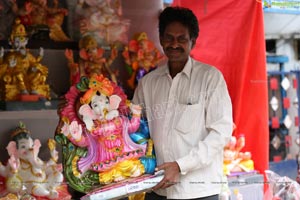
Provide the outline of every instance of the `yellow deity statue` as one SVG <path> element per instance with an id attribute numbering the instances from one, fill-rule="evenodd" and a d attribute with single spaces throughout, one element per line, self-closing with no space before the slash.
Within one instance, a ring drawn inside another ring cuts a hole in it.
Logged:
<path id="1" fill-rule="evenodd" d="M 25 27 L 21 24 L 19 19 L 16 19 L 9 39 L 9 43 L 12 47 L 12 49 L 5 53 L 3 48 L 0 49 L 0 77 L 1 87 L 0 91 L 2 100 L 9 101 L 23 100 L 27 101 L 29 100 L 50 99 L 50 87 L 46 83 L 47 78 L 48 74 L 48 68 L 44 66 L 40 63 L 44 54 L 44 50 L 40 47 L 39 56 L 35 57 L 26 47 L 28 40 L 26 32 Z"/>

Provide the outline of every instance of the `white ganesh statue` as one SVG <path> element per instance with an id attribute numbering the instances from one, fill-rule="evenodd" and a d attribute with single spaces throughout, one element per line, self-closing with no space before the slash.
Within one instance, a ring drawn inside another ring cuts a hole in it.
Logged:
<path id="1" fill-rule="evenodd" d="M 48 146 L 51 157 L 48 162 L 41 160 L 38 156 L 39 150 L 41 146 L 40 140 L 37 139 L 33 140 L 29 131 L 22 122 L 20 125 L 12 133 L 12 139 L 7 146 L 7 150 L 10 157 L 6 165 L 3 165 L 0 161 L 0 176 L 4 177 L 5 187 L 5 194 L 0 194 L 1 196 L 5 195 L 10 196 L 15 195 L 17 199 L 21 199 L 25 196 L 30 196 L 32 200 L 36 198 L 41 199 L 60 199 L 58 198 L 70 199 L 71 197 L 64 182 L 64 178 L 61 169 L 61 165 L 57 164 L 58 157 L 58 153 L 56 149 L 56 143 L 54 139 L 48 139 Z"/>

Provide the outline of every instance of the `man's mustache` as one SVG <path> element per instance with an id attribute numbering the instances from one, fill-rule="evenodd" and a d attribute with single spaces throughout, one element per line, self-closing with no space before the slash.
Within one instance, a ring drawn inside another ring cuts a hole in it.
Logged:
<path id="1" fill-rule="evenodd" d="M 184 49 L 180 47 L 172 48 L 174 47 L 167 47 L 166 50 L 169 51 L 179 51 L 184 52 Z"/>

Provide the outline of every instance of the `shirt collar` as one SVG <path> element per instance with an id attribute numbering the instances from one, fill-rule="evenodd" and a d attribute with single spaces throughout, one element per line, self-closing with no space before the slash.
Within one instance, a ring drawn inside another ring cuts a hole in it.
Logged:
<path id="1" fill-rule="evenodd" d="M 192 69 L 192 61 L 191 57 L 188 57 L 188 60 L 183 69 L 181 72 L 187 76 L 189 78 L 190 78 Z M 166 64 L 165 64 L 161 67 L 161 71 L 162 70 L 160 74 L 163 75 L 168 75 L 170 74 L 167 62 Z"/>
<path id="2" fill-rule="evenodd" d="M 190 56 L 188 59 L 188 60 L 183 69 L 182 72 L 183 73 L 189 78 L 190 78 L 192 69 L 192 60 Z"/>
<path id="3" fill-rule="evenodd" d="M 158 74 L 162 75 L 169 75 L 170 73 L 169 74 L 168 64 L 167 63 L 162 66 L 161 67 L 161 73 Z"/>

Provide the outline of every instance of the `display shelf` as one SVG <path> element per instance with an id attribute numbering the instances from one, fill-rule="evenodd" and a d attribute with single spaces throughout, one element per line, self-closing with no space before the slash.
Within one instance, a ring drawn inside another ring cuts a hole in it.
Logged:
<path id="1" fill-rule="evenodd" d="M 117 200 L 124 197 L 135 194 L 143 192 L 148 191 L 162 180 L 164 176 L 162 171 L 159 172 L 153 175 L 145 175 L 128 180 L 121 181 L 120 183 L 115 183 L 94 191 L 82 197 L 81 196 L 81 200 L 105 200 L 109 199 L 113 200 Z"/>
<path id="2" fill-rule="evenodd" d="M 56 110 L 59 103 L 59 100 L 46 100 L 44 101 L 33 101 L 29 102 L 15 101 L 0 101 L 0 111 L 19 111 L 38 110 Z"/>
<path id="3" fill-rule="evenodd" d="M 45 119 L 43 120 L 52 119 L 58 119 L 58 117 L 57 110 L 22 110 L 18 111 L 1 111 L 0 114 L 0 120 L 6 120 L 21 119 L 19 120 L 26 119 Z M 2 124 L 1 122 L 0 124 Z"/>
<path id="4" fill-rule="evenodd" d="M 46 49 L 67 49 L 65 48 L 71 49 L 78 50 L 78 43 L 77 41 L 73 41 L 59 42 L 51 40 L 35 40 L 29 39 L 28 44 L 26 47 L 29 49 L 38 49 L 41 47 L 45 48 Z M 8 42 L 8 40 L 0 40 L 0 47 L 2 47 L 5 49 L 10 49 L 11 47 Z"/>
<path id="5" fill-rule="evenodd" d="M 264 178 L 262 174 L 254 173 L 255 174 L 249 173 L 250 174 L 245 173 L 238 176 L 228 178 L 228 183 L 231 193 L 231 200 L 238 200 L 235 194 L 234 193 L 235 190 L 238 190 L 241 195 L 242 193 L 243 199 L 244 200 L 259 200 L 263 199 L 264 189 Z"/>

